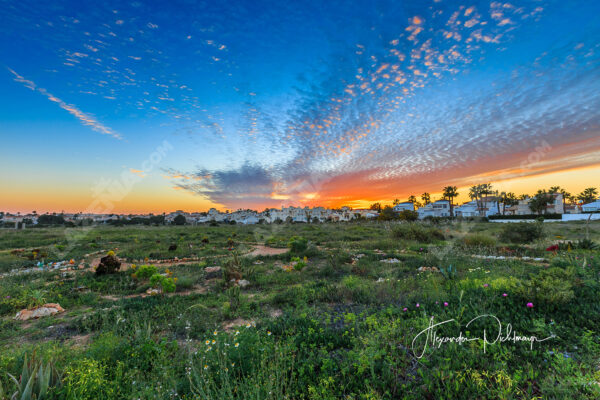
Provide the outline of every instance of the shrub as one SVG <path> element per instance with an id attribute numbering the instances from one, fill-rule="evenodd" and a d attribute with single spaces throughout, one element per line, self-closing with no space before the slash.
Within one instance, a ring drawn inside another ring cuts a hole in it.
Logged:
<path id="1" fill-rule="evenodd" d="M 288 243 L 288 247 L 289 247 L 292 253 L 299 254 L 303 252 L 307 249 L 308 245 L 308 240 L 305 238 L 297 236 L 293 236 L 289 241 Z"/>
<path id="2" fill-rule="evenodd" d="M 68 399 L 79 400 L 105 398 L 110 398 L 113 393 L 113 388 L 109 387 L 104 371 L 104 368 L 98 361 L 90 359 L 82 359 L 69 366 L 65 372 L 64 385 L 62 392 L 63 398 Z"/>
<path id="3" fill-rule="evenodd" d="M 494 247 L 496 244 L 496 240 L 489 236 L 481 234 L 469 234 L 462 238 L 462 242 L 463 246 L 468 247 Z"/>
<path id="4" fill-rule="evenodd" d="M 160 274 L 153 274 L 150 279 L 150 283 L 153 287 L 162 289 L 162 293 L 167 293 L 174 292 L 176 288 L 175 282 L 175 278 L 166 277 Z"/>
<path id="5" fill-rule="evenodd" d="M 410 223 L 408 224 L 402 224 L 395 226 L 392 230 L 392 236 L 397 239 L 412 240 L 424 243 L 431 243 L 436 241 L 445 239 L 444 235 L 439 228 L 431 227 L 416 223 Z"/>
<path id="6" fill-rule="evenodd" d="M 404 210 L 399 213 L 399 219 L 402 220 L 411 222 L 419 220 L 418 219 L 418 212 L 409 210 Z"/>
<path id="7" fill-rule="evenodd" d="M 507 223 L 503 226 L 500 235 L 500 239 L 504 242 L 517 243 L 530 243 L 537 239 L 543 238 L 543 227 L 542 223 L 531 223 L 521 222 L 519 223 Z"/>
<path id="8" fill-rule="evenodd" d="M 141 265 L 137 270 L 137 272 L 133 274 L 133 277 L 139 279 L 148 279 L 152 277 L 153 275 L 158 273 L 158 269 L 156 266 L 152 265 Z"/>

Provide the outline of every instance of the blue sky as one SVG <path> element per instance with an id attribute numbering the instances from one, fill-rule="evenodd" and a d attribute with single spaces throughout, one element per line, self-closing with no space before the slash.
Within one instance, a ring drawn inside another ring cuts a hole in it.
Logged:
<path id="1" fill-rule="evenodd" d="M 420 1 L 292 2 L 105 2 L 101 3 L 0 1 L 3 19 L 0 121 L 3 140 L 1 184 L 14 190 L 0 205 L 15 210 L 21 202 L 34 206 L 52 186 L 70 194 L 67 209 L 83 208 L 89 200 L 94 181 L 138 167 L 164 139 L 175 148 L 132 192 L 120 209 L 203 208 L 212 205 L 224 208 L 276 206 L 290 204 L 358 205 L 438 189 L 450 183 L 462 187 L 483 180 L 508 180 L 583 168 L 576 185 L 593 180 L 588 168 L 598 166 L 600 8 L 599 3 L 586 1 L 465 2 L 424 0 Z M 523 161 L 543 142 L 552 149 L 523 170 Z M 136 208 L 134 202 L 153 193 L 157 200 Z"/>

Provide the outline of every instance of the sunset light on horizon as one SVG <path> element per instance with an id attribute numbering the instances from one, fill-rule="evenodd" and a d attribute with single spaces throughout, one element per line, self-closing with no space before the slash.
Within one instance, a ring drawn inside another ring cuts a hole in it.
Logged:
<path id="1" fill-rule="evenodd" d="M 600 6 L 594 2 L 525 1 L 519 2 L 427 0 L 423 1 L 335 2 L 175 2 L 161 5 L 140 1 L 87 4 L 65 1 L 41 3 L 1 1 L 3 28 L 1 46 L 4 57 L 0 71 L 0 131 L 2 135 L 0 212 L 84 212 L 104 197 L 106 212 L 127 214 L 163 212 L 278 208 L 284 206 L 308 206 L 368 208 L 374 202 L 387 204 L 426 192 L 438 200 L 445 185 L 458 187 L 458 203 L 468 201 L 469 186 L 490 182 L 497 191 L 530 194 L 557 185 L 575 195 L 588 187 L 600 186 Z"/>

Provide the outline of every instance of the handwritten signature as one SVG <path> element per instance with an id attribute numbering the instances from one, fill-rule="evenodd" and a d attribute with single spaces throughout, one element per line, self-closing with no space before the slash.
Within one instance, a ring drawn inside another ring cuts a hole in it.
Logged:
<path id="1" fill-rule="evenodd" d="M 486 347 L 497 343 L 512 342 L 512 343 L 523 342 L 529 342 L 531 350 L 535 342 L 542 342 L 554 338 L 554 334 L 543 339 L 533 336 L 520 335 L 513 331 L 511 324 L 507 324 L 504 330 L 502 323 L 495 315 L 485 314 L 476 317 L 469 321 L 465 326 L 466 329 L 475 321 L 489 318 L 496 326 L 492 332 L 483 329 L 483 335 L 475 337 L 468 337 L 460 330 L 458 336 L 438 336 L 437 331 L 438 327 L 455 321 L 455 319 L 434 323 L 434 317 L 431 317 L 428 327 L 416 335 L 413 340 L 411 345 L 413 352 L 417 358 L 422 358 L 426 351 L 429 347 L 438 348 L 447 343 L 456 343 L 460 345 L 473 341 L 482 340 L 483 344 L 484 354 L 486 351 Z M 488 337 L 488 333 L 495 333 L 495 338 L 493 335 Z M 422 345 L 418 344 L 423 341 Z"/>

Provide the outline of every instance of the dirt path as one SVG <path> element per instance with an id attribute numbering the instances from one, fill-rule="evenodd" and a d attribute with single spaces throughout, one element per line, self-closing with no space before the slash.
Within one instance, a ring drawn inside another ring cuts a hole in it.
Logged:
<path id="1" fill-rule="evenodd" d="M 259 256 L 266 256 L 277 255 L 282 254 L 288 252 L 288 248 L 277 248 L 267 247 L 263 245 L 253 245 L 254 249 L 250 252 L 243 255 L 246 256 L 250 257 Z"/>

